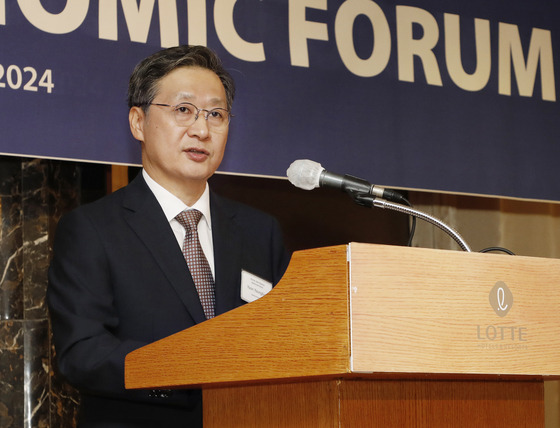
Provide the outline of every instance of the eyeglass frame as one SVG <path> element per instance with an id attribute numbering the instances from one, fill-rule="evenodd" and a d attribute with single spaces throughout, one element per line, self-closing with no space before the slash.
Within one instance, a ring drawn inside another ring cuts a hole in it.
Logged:
<path id="1" fill-rule="evenodd" d="M 208 117 L 211 112 L 217 110 L 222 110 L 227 112 L 228 121 L 225 126 L 228 126 L 231 120 L 234 116 L 229 110 L 224 108 L 218 107 L 211 109 L 206 109 L 198 108 L 195 104 L 188 102 L 182 102 L 176 105 L 172 105 L 168 104 L 150 102 L 143 105 L 152 105 L 166 107 L 171 107 L 174 114 L 178 106 L 182 105 L 187 104 L 193 107 L 196 111 L 195 120 L 189 125 L 186 127 L 192 126 L 198 119 L 200 115 L 200 112 L 205 112 L 207 113 L 203 116 L 208 124 Z M 183 124 L 178 126 L 184 126 Z"/>

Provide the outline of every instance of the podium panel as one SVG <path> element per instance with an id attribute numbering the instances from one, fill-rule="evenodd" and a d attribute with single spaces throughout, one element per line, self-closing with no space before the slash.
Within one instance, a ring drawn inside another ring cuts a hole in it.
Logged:
<path id="1" fill-rule="evenodd" d="M 560 260 L 516 256 L 372 245 L 351 243 L 349 247 L 350 255 L 351 336 L 352 372 L 481 374 L 558 376 L 560 370 Z"/>
<path id="2" fill-rule="evenodd" d="M 381 380 L 345 380 L 341 379 L 290 384 L 255 385 L 204 390 L 204 428 L 301 428 L 354 428 L 358 427 L 379 428 L 449 428 L 498 427 L 519 428 L 544 427 L 543 383 L 536 381 L 520 382 L 479 381 Z"/>

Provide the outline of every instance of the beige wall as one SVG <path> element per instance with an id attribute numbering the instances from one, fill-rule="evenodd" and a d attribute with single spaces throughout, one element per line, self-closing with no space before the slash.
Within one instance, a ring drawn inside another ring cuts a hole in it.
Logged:
<path id="1" fill-rule="evenodd" d="M 412 192 L 409 199 L 415 208 L 434 216 L 451 226 L 460 233 L 474 252 L 493 246 L 504 247 L 519 255 L 542 257 L 560 258 L 560 203 L 537 202 L 458 195 L 441 194 L 425 192 Z M 446 249 L 459 249 L 458 245 L 441 230 L 423 221 L 418 221 L 413 246 Z M 546 428 L 560 428 L 560 382 L 545 382 L 545 406 Z"/>

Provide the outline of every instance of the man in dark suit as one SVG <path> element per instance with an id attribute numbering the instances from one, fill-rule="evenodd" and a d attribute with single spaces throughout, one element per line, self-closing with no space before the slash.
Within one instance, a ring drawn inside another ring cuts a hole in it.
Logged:
<path id="1" fill-rule="evenodd" d="M 131 76 L 129 88 L 129 118 L 132 134 L 141 144 L 143 171 L 126 187 L 91 204 L 78 208 L 60 221 L 55 238 L 53 259 L 49 273 L 48 302 L 60 370 L 70 382 L 80 390 L 82 398 L 81 427 L 202 427 L 201 391 L 129 391 L 124 389 L 124 359 L 129 352 L 244 304 L 242 272 L 255 278 L 266 289 L 279 281 L 289 262 L 278 223 L 270 216 L 212 193 L 206 181 L 217 169 L 222 159 L 226 143 L 234 90 L 233 81 L 212 52 L 204 47 L 181 46 L 160 51 L 141 62 Z M 196 209 L 202 213 L 198 226 L 199 241 L 211 272 L 210 309 L 203 305 L 186 261 L 190 250 L 183 246 L 187 232 L 177 216 L 180 212 Z"/>

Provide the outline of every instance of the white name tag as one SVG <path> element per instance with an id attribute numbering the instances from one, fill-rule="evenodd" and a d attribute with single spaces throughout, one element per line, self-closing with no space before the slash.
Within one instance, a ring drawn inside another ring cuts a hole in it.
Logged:
<path id="1" fill-rule="evenodd" d="M 272 290 L 272 283 L 265 280 L 259 277 L 244 270 L 242 270 L 241 275 L 241 298 L 245 301 L 249 303 L 254 301 L 258 299 L 266 294 Z"/>

